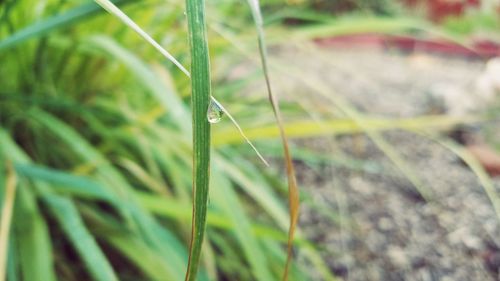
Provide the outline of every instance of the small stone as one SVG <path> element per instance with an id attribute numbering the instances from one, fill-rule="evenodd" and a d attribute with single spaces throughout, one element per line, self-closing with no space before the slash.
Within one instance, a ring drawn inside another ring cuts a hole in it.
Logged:
<path id="1" fill-rule="evenodd" d="M 387 217 L 383 217 L 379 219 L 378 224 L 379 229 L 383 231 L 388 231 L 392 229 L 393 229 L 393 225 L 392 221 L 388 218 Z"/>
<path id="2" fill-rule="evenodd" d="M 406 267 L 409 263 L 408 257 L 402 248 L 393 246 L 390 246 L 387 252 L 389 257 L 391 261 L 395 266 L 402 267 Z"/>

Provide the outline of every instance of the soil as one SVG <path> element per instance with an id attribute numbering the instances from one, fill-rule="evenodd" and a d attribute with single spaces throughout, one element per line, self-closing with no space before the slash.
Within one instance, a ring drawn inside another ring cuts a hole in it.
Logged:
<path id="1" fill-rule="evenodd" d="M 475 175 L 454 153 L 428 138 L 401 130 L 383 132 L 384 137 L 409 165 L 414 173 L 432 192 L 432 200 L 426 200 L 377 146 L 364 135 L 353 135 L 297 140 L 294 144 L 312 149 L 325 155 L 348 157 L 377 164 L 380 171 L 354 169 L 332 162 L 319 166 L 297 161 L 297 171 L 300 187 L 305 194 L 300 213 L 300 232 L 318 246 L 330 269 L 342 280 L 430 280 L 450 281 L 455 280 L 500 280 L 500 224 L 489 198 Z M 452 57 L 439 57 L 428 54 L 405 54 L 385 50 L 349 49 L 327 49 L 287 47 L 274 50 L 271 54 L 275 61 L 299 63 L 301 69 L 317 78 L 360 111 L 374 116 L 397 117 L 413 117 L 433 112 L 429 97 L 435 89 L 445 85 L 467 91 L 484 69 L 484 61 Z M 316 93 L 302 84 L 273 73 L 278 93 L 285 99 L 293 100 L 306 92 L 313 101 Z M 481 126 L 479 130 L 499 131 L 500 127 L 494 123 Z M 499 192 L 500 180 L 493 178 L 495 187 Z M 313 272 L 311 280 L 323 280 Z M 323 97 L 317 97 L 325 107 Z"/>

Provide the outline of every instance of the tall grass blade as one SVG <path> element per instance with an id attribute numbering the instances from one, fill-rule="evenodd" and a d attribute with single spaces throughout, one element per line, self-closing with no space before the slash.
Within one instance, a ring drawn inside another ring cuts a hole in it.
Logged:
<path id="1" fill-rule="evenodd" d="M 299 196 L 294 167 L 291 154 L 288 146 L 288 142 L 283 123 L 277 98 L 272 92 L 269 72 L 267 62 L 267 51 L 265 41 L 265 36 L 263 26 L 263 21 L 258 0 L 248 0 L 256 27 L 258 35 L 258 42 L 262 65 L 266 83 L 269 99 L 280 131 L 280 135 L 282 140 L 288 181 L 290 217 L 289 236 L 287 247 L 287 259 L 283 276 L 283 280 L 288 280 L 288 273 L 292 258 L 293 240 L 298 218 L 299 204 Z"/>
<path id="2" fill-rule="evenodd" d="M 191 98 L 193 121 L 193 203 L 192 230 L 188 263 L 185 280 L 189 281 L 196 280 L 203 239 L 204 239 L 208 198 L 210 158 L 210 124 L 207 119 L 207 110 L 209 106 L 211 94 L 210 67 L 209 61 L 208 44 L 206 29 L 204 0 L 186 0 L 186 10 L 188 22 L 188 28 L 191 58 L 191 79 L 192 93 Z"/>
<path id="3" fill-rule="evenodd" d="M 465 149 L 459 145 L 450 141 L 445 140 L 434 137 L 431 137 L 446 148 L 453 152 L 465 162 L 477 177 L 479 182 L 483 187 L 487 195 L 491 202 L 496 214 L 497 218 L 500 219 L 500 198 L 490 177 L 483 167 L 474 156 L 473 156 Z"/>
<path id="4" fill-rule="evenodd" d="M 44 196 L 44 201 L 48 203 L 49 207 L 56 218 L 75 249 L 86 265 L 91 274 L 96 281 L 119 281 L 115 273 L 104 254 L 98 245 L 94 237 L 90 234 L 82 220 L 75 206 L 71 200 L 61 196 L 51 195 L 49 196 Z"/>
<path id="5" fill-rule="evenodd" d="M 31 25 L 13 34 L 0 42 L 0 50 L 11 48 L 23 43 L 29 39 L 38 38 L 60 29 L 66 28 L 81 21 L 89 19 L 89 17 L 100 12 L 102 9 L 94 3 L 88 3 L 55 16 L 49 18 Z M 118 0 L 114 2 L 118 5 L 127 2 L 132 2 L 129 0 Z"/>
<path id="6" fill-rule="evenodd" d="M 174 278 L 171 280 L 180 280 L 184 274 L 183 264 L 187 255 L 184 248 L 178 239 L 168 229 L 164 228 L 147 213 L 140 209 L 136 202 L 132 192 L 133 188 L 122 175 L 108 160 L 104 155 L 93 147 L 71 127 L 51 115 L 39 110 L 33 110 L 30 115 L 68 146 L 77 156 L 89 164 L 95 165 L 95 176 L 107 184 L 109 190 L 115 194 L 117 199 L 127 202 L 127 208 L 120 208 L 121 214 L 130 228 L 147 242 L 149 246 L 161 256 L 169 266 L 168 270 Z"/>
<path id="7" fill-rule="evenodd" d="M 7 169 L 6 172 L 7 173 L 5 187 L 5 193 L 0 220 L 0 281 L 6 280 L 7 257 L 8 243 L 13 210 L 16 190 L 17 182 L 17 177 L 15 172 L 10 162 L 8 162 L 6 166 Z"/>
<path id="8" fill-rule="evenodd" d="M 249 219 L 241 207 L 242 203 L 238 199 L 228 179 L 222 176 L 220 172 L 223 169 L 219 169 L 215 166 L 213 170 L 213 183 L 217 188 L 212 192 L 214 203 L 227 213 L 234 226 L 233 230 L 243 250 L 243 254 L 247 260 L 256 279 L 257 280 L 272 280 L 274 279 L 269 269 L 269 264 L 266 257 L 263 253 L 263 249 L 253 234 Z"/>
<path id="9" fill-rule="evenodd" d="M 122 46 L 117 42 L 111 38 L 104 36 L 94 36 L 89 39 L 89 43 L 92 48 L 98 48 L 103 50 L 114 58 L 118 60 L 126 66 L 154 96 L 161 104 L 166 109 L 171 112 L 172 116 L 180 129 L 188 127 L 185 122 L 189 117 L 189 113 L 182 101 L 176 94 L 173 89 L 169 88 L 154 70 L 137 56 Z"/>
<path id="10" fill-rule="evenodd" d="M 135 31 L 142 37 L 150 44 L 154 47 L 163 55 L 173 63 L 184 73 L 189 77 L 190 75 L 188 71 L 183 67 L 181 63 L 160 45 L 147 33 L 143 30 L 132 20 L 116 6 L 112 2 L 108 0 L 95 0 L 100 6 L 121 20 L 125 24 Z"/>
<path id="11" fill-rule="evenodd" d="M 316 136 L 325 136 L 360 133 L 364 132 L 363 127 L 364 126 L 374 131 L 383 131 L 396 129 L 411 130 L 418 130 L 429 129 L 441 131 L 449 129 L 456 125 L 479 122 L 482 118 L 473 116 L 459 117 L 461 118 L 438 115 L 432 115 L 404 118 L 383 118 L 364 115 L 362 126 L 353 119 L 343 119 L 335 118 L 316 121 L 301 121 L 303 120 L 289 122 L 285 126 L 285 131 L 290 138 L 306 138 Z M 273 139 L 280 136 L 279 129 L 274 126 L 263 125 L 258 128 L 246 128 L 246 135 L 250 140 Z M 240 142 L 240 136 L 229 129 L 222 128 L 213 133 L 214 137 L 213 145 L 215 146 Z"/>
<path id="12" fill-rule="evenodd" d="M 211 101 L 215 103 L 228 117 L 230 119 L 237 129 L 239 133 L 244 139 L 251 147 L 257 155 L 262 162 L 267 166 L 269 166 L 269 164 L 257 149 L 250 140 L 245 134 L 242 129 L 231 114 L 213 97 L 211 97 Z"/>
<path id="13" fill-rule="evenodd" d="M 13 230 L 15 234 L 16 248 L 20 269 L 23 280 L 38 281 L 55 281 L 56 277 L 53 260 L 52 245 L 47 225 L 38 206 L 35 196 L 33 193 L 33 187 L 24 182 L 19 182 L 19 186 L 16 196 L 16 211 L 14 215 L 15 224 L 13 224 Z M 0 128 L 0 155 L 9 159 L 12 159 L 13 163 L 20 162 L 26 162 L 26 156 L 22 154 L 14 142 L 2 128 Z"/>
<path id="14" fill-rule="evenodd" d="M 112 268 L 107 259 L 92 235 L 88 231 L 72 201 L 61 196 L 50 194 L 50 186 L 39 180 L 46 180 L 51 179 L 60 184 L 70 184 L 82 188 L 89 186 L 90 181 L 48 169 L 38 168 L 34 168 L 30 165 L 31 159 L 12 143 L 8 143 L 5 139 L 3 142 L 10 146 L 10 150 L 13 154 L 13 159 L 20 164 L 15 165 L 16 171 L 20 170 L 31 175 L 32 182 L 40 192 L 42 198 L 61 225 L 63 230 L 86 265 L 94 279 L 98 281 L 111 281 L 118 280 Z"/>
<path id="15" fill-rule="evenodd" d="M 34 180 L 45 181 L 51 185 L 51 190 L 66 195 L 77 196 L 81 198 L 93 199 L 107 201 L 114 204 L 118 204 L 118 200 L 109 192 L 107 188 L 85 177 L 73 175 L 65 172 L 31 164 L 16 164 L 15 167 L 17 173 L 21 176 Z"/>

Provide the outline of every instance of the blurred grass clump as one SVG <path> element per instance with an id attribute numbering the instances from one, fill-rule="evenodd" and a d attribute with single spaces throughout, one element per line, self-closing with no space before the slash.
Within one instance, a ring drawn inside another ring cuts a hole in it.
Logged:
<path id="1" fill-rule="evenodd" d="M 11 234 L 8 241 L 6 280 L 182 280 L 186 271 L 191 215 L 191 131 L 189 103 L 190 80 L 169 62 L 165 61 L 135 33 L 90 1 L 24 1 L 6 0 L 0 7 L 0 122 L 1 202 L 14 199 Z M 244 144 L 228 146 L 221 138 L 213 151 L 212 173 L 207 235 L 199 280 L 264 280 L 279 279 L 285 261 L 288 220 L 283 191 L 276 182 L 277 173 L 262 170 L 257 158 L 243 157 L 239 151 L 249 149 Z M 185 65 L 189 60 L 186 18 L 182 1 L 123 1 L 113 1 Z M 218 37 L 210 47 L 219 75 L 214 76 L 216 92 L 228 99 L 252 77 L 222 84 L 234 61 L 223 56 L 234 46 Z M 224 7 L 213 3 L 208 5 L 210 25 L 243 28 L 238 19 L 230 24 L 224 23 Z M 16 199 L 4 197 L 5 183 L 13 172 L 18 179 Z M 311 263 L 325 271 L 315 251 L 308 243 L 299 241 Z M 305 280 L 305 267 L 294 266 L 290 274 L 291 280 Z M 253 110 L 268 105 L 265 99 L 254 101 Z M 236 109 L 245 110 L 244 102 L 232 97 Z M 272 124 L 270 112 L 259 121 Z M 12 173 L 5 168 L 6 163 L 13 163 Z"/>

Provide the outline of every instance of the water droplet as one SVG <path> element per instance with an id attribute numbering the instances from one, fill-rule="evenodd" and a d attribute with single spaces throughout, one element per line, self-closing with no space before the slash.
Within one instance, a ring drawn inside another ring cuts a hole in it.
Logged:
<path id="1" fill-rule="evenodd" d="M 220 122 L 221 119 L 224 114 L 224 112 L 221 105 L 218 102 L 211 99 L 209 106 L 207 110 L 207 121 L 213 124 Z"/>

